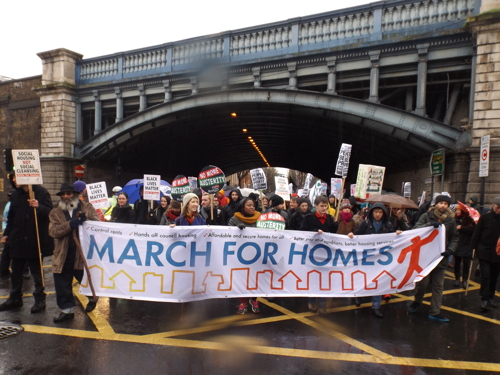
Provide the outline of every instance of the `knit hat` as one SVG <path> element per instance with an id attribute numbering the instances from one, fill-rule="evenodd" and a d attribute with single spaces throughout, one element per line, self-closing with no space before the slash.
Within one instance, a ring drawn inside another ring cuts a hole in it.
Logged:
<path id="1" fill-rule="evenodd" d="M 284 200 L 281 196 L 277 195 L 273 195 L 270 199 L 272 207 L 275 207 L 279 205 L 284 204 Z"/>
<path id="2" fill-rule="evenodd" d="M 500 205 L 500 195 L 499 197 L 495 197 L 493 203 L 496 205 Z"/>
<path id="3" fill-rule="evenodd" d="M 448 206 L 451 205 L 451 198 L 450 196 L 441 194 L 442 195 L 438 195 L 435 199 L 435 204 L 440 203 L 438 202 L 443 202 L 443 201 L 448 203 Z"/>
<path id="4" fill-rule="evenodd" d="M 350 199 L 344 198 L 341 203 L 340 208 L 341 210 L 345 208 L 347 208 L 351 209 L 351 202 L 348 200 Z"/>
<path id="5" fill-rule="evenodd" d="M 373 206 L 372 204 L 368 202 L 365 202 L 361 204 L 361 209 L 366 208 L 364 207 L 368 207 L 370 210 Z"/>
<path id="6" fill-rule="evenodd" d="M 191 199 L 196 198 L 198 200 L 199 200 L 197 195 L 193 193 L 187 193 L 189 194 L 185 194 L 183 198 L 183 205 L 184 207 L 188 205 L 191 200 Z"/>
<path id="7" fill-rule="evenodd" d="M 73 184 L 75 189 L 76 190 L 80 193 L 82 193 L 86 188 L 86 183 L 82 181 L 78 180 Z"/>

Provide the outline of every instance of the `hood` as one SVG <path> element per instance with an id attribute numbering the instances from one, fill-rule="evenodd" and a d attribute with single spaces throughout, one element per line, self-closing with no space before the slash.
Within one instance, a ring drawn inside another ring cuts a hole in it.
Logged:
<path id="1" fill-rule="evenodd" d="M 382 203 L 378 202 L 373 205 L 368 214 L 368 216 L 369 220 L 373 222 L 374 221 L 373 216 L 373 210 L 379 208 L 377 209 L 382 209 L 383 213 L 382 222 L 385 223 L 388 219 L 387 211 L 385 205 Z"/>
<path id="2" fill-rule="evenodd" d="M 475 203 L 473 204 L 478 204 L 478 198 L 477 196 L 473 196 L 469 198 Z"/>
<path id="3" fill-rule="evenodd" d="M 297 209 L 295 211 L 300 213 L 302 214 L 301 210 L 299 208 L 302 203 L 307 203 L 308 207 L 307 211 L 303 214 L 310 213 L 312 208 L 311 204 L 309 200 L 305 198 L 299 198 L 297 202 L 298 204 Z"/>
<path id="4" fill-rule="evenodd" d="M 240 190 L 238 189 L 234 189 L 229 193 L 229 197 L 228 197 L 230 201 L 230 204 L 233 204 L 233 200 L 231 199 L 231 195 L 234 191 L 235 192 L 238 194 L 238 199 L 236 203 L 236 205 L 241 201 L 243 197 Z"/>

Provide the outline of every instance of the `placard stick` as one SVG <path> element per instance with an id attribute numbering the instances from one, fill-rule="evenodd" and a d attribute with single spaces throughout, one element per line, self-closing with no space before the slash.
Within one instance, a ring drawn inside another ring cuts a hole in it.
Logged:
<path id="1" fill-rule="evenodd" d="M 338 221 L 338 219 L 340 212 L 340 208 L 343 197 L 343 193 L 345 181 L 346 177 L 342 178 L 342 182 L 340 192 L 339 198 L 340 197 L 337 207 L 337 209 L 335 217 L 335 221 Z"/>
<path id="2" fill-rule="evenodd" d="M 471 273 L 473 267 L 475 255 L 475 249 L 473 249 L 472 258 L 469 269 L 468 274 L 467 284 L 466 286 L 465 295 L 466 297 L 468 292 L 469 286 L 471 284 L 469 284 Z"/>
<path id="3" fill-rule="evenodd" d="M 44 278 L 43 267 L 42 256 L 40 240 L 39 236 L 39 232 L 37 216 L 37 212 L 36 208 L 32 208 L 34 209 L 34 215 L 36 234 L 37 243 L 39 259 L 40 271 L 41 272 L 42 286 L 45 287 Z M 30 197 L 30 200 L 36 199 L 34 197 L 34 193 L 32 187 L 32 185 L 28 185 L 29 199 Z"/>
<path id="4" fill-rule="evenodd" d="M 72 229 L 72 236 L 76 246 L 78 252 L 84 265 L 85 270 L 87 274 L 89 285 L 91 289 L 92 295 L 94 302 L 98 301 L 93 284 L 89 268 L 84 255 L 77 233 L 78 229 Z M 77 217 L 78 219 L 80 212 L 79 214 L 78 212 Z"/>
<path id="5" fill-rule="evenodd" d="M 210 199 L 211 215 L 211 219 L 213 222 L 213 206 L 214 194 L 210 194 Z"/>

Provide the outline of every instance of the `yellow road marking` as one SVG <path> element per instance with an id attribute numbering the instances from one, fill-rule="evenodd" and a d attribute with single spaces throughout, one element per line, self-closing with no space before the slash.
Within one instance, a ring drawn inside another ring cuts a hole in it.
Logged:
<path id="1" fill-rule="evenodd" d="M 462 361 L 455 361 L 432 359 L 427 359 L 387 356 L 383 358 L 366 354 L 360 354 L 331 352 L 262 346 L 258 345 L 248 345 L 243 348 L 250 353 L 285 356 L 290 357 L 339 361 L 373 363 L 391 365 L 398 365 L 418 367 L 428 367 L 452 369 L 470 370 L 500 372 L 500 364 Z M 99 332 L 94 332 L 61 328 L 47 327 L 31 325 L 22 325 L 26 332 L 103 340 L 158 345 L 191 348 L 209 350 L 230 351 L 235 349 L 227 344 L 209 341 L 177 339 L 167 338 L 154 338 L 146 336 L 139 336 L 123 334 L 103 334 Z"/>
<path id="2" fill-rule="evenodd" d="M 325 324 L 321 324 L 317 323 L 287 309 L 274 303 L 261 298 L 259 298 L 259 302 L 271 307 L 276 310 L 297 320 L 320 331 L 328 334 L 335 338 L 351 345 L 357 348 L 362 350 L 367 353 L 380 358 L 387 358 L 392 357 L 388 354 L 383 352 L 369 346 L 344 334 L 339 332 L 331 327 L 327 327 Z"/>
<path id="3" fill-rule="evenodd" d="M 105 317 L 99 312 L 97 308 L 92 312 L 86 313 L 92 321 L 99 333 L 109 335 L 115 334 L 114 330 L 109 323 Z M 76 285 L 73 289 L 74 292 L 81 304 L 84 310 L 88 302 L 88 298 L 78 292 L 78 288 Z"/>

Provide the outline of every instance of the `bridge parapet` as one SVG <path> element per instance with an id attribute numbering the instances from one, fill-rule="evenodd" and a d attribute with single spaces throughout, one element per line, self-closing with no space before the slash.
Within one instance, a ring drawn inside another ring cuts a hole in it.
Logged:
<path id="1" fill-rule="evenodd" d="M 389 0 L 325 13 L 211 35 L 95 58 L 80 60 L 77 64 L 77 85 L 84 86 L 106 82 L 157 76 L 194 69 L 193 63 L 208 62 L 234 65 L 251 63 L 256 60 L 262 61 L 279 59 L 287 55 L 322 53 L 339 49 L 352 44 L 362 45 L 385 44 L 395 39 L 409 38 L 413 35 L 461 28 L 462 24 L 458 21 L 479 13 L 480 0 Z"/>

